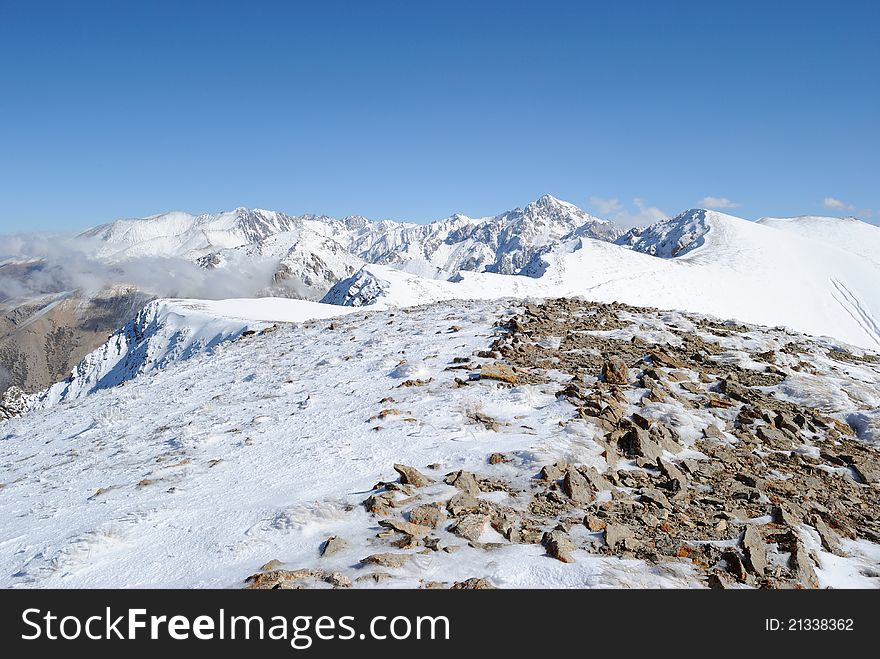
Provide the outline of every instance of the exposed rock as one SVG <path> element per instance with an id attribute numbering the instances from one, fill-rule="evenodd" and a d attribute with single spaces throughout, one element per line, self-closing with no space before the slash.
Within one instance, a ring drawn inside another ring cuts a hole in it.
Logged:
<path id="1" fill-rule="evenodd" d="M 259 568 L 262 572 L 274 570 L 279 567 L 283 564 L 280 560 L 276 559 L 272 559 L 263 565 Z"/>
<path id="2" fill-rule="evenodd" d="M 613 355 L 606 358 L 602 366 L 601 373 L 604 381 L 610 384 L 625 385 L 629 384 L 629 376 L 627 364 L 618 355 Z"/>
<path id="3" fill-rule="evenodd" d="M 662 508 L 671 508 L 671 504 L 665 495 L 657 488 L 642 488 L 641 495 L 644 500 Z"/>
<path id="4" fill-rule="evenodd" d="M 414 487 L 419 488 L 424 487 L 434 482 L 434 481 L 423 474 L 416 469 L 412 467 L 400 464 L 396 464 L 392 467 L 400 474 L 401 483 L 411 485 Z"/>
<path id="5" fill-rule="evenodd" d="M 487 579 L 473 577 L 460 582 L 455 582 L 450 589 L 457 590 L 465 589 L 466 590 L 491 589 L 495 588 Z"/>
<path id="6" fill-rule="evenodd" d="M 386 515 L 390 514 L 395 506 L 395 502 L 393 496 L 390 492 L 371 495 L 362 503 L 368 512 L 378 515 Z"/>
<path id="7" fill-rule="evenodd" d="M 458 471 L 447 475 L 445 481 L 448 484 L 453 486 L 462 491 L 475 497 L 479 495 L 481 491 L 478 480 L 473 473 L 464 471 Z"/>
<path id="8" fill-rule="evenodd" d="M 337 553 L 343 550 L 347 547 L 347 542 L 339 536 L 335 535 L 328 537 L 321 547 L 321 556 L 329 556 Z"/>
<path id="9" fill-rule="evenodd" d="M 432 528 L 436 528 L 447 518 L 442 508 L 436 504 L 425 504 L 413 508 L 409 513 L 409 520 L 414 524 Z"/>
<path id="10" fill-rule="evenodd" d="M 479 375 L 480 379 L 490 379 L 504 382 L 512 384 L 516 384 L 518 380 L 517 376 L 513 368 L 504 364 L 495 363 L 493 364 L 482 364 Z"/>
<path id="11" fill-rule="evenodd" d="M 385 528 L 391 529 L 395 531 L 417 539 L 423 538 L 431 532 L 432 527 L 417 524 L 397 519 L 379 520 L 379 525 Z"/>
<path id="12" fill-rule="evenodd" d="M 838 555 L 842 555 L 838 536 L 824 521 L 818 514 L 812 515 L 812 524 L 820 536 L 821 542 L 823 546 L 827 551 Z"/>
<path id="13" fill-rule="evenodd" d="M 554 530 L 545 534 L 543 538 L 543 544 L 546 548 L 549 555 L 564 563 L 571 563 L 575 562 L 571 554 L 577 547 L 562 530 Z"/>
<path id="14" fill-rule="evenodd" d="M 634 538 L 632 531 L 627 525 L 621 524 L 607 524 L 605 528 L 605 541 L 608 547 L 613 550 L 624 543 L 626 540 Z"/>
<path id="15" fill-rule="evenodd" d="M 606 527 L 606 522 L 601 518 L 595 515 L 587 515 L 584 519 L 584 524 L 590 531 L 595 532 L 603 531 Z"/>
<path id="16" fill-rule="evenodd" d="M 472 512 L 478 510 L 480 506 L 480 502 L 477 498 L 466 492 L 460 492 L 451 498 L 446 504 L 446 508 L 450 515 L 456 517 L 465 513 Z"/>
<path id="17" fill-rule="evenodd" d="M 448 529 L 457 535 L 473 542 L 477 542 L 486 529 L 490 519 L 488 515 L 482 514 L 467 514 L 457 519 Z"/>
<path id="18" fill-rule="evenodd" d="M 753 572 L 759 576 L 763 576 L 768 564 L 766 546 L 762 537 L 758 529 L 755 525 L 751 524 L 746 526 L 742 541 L 743 550 L 746 557 Z"/>
<path id="19" fill-rule="evenodd" d="M 659 444 L 649 437 L 647 432 L 636 426 L 629 429 L 619 442 L 619 446 L 624 453 L 634 457 L 638 456 L 643 457 L 650 462 L 655 462 L 661 456 L 663 451 Z"/>
<path id="20" fill-rule="evenodd" d="M 566 472 L 562 480 L 562 490 L 569 498 L 578 503 L 588 503 L 594 499 L 589 483 L 575 468 L 569 468 Z"/>
<path id="21" fill-rule="evenodd" d="M 805 587 L 812 588 L 819 588 L 819 581 L 808 553 L 803 544 L 799 540 L 795 542 L 795 547 L 790 557 L 790 568 L 795 575 L 795 579 L 797 583 Z"/>
<path id="22" fill-rule="evenodd" d="M 488 459 L 489 464 L 494 465 L 510 462 L 512 459 L 504 454 L 496 452 L 491 454 Z"/>
<path id="23" fill-rule="evenodd" d="M 612 486 L 610 482 L 594 468 L 589 466 L 585 467 L 579 467 L 578 470 L 592 488 L 593 490 L 600 491 L 610 490 Z"/>
<path id="24" fill-rule="evenodd" d="M 366 557 L 360 560 L 362 564 L 373 564 L 390 568 L 401 568 L 410 558 L 410 554 L 392 553 L 378 553 Z"/>

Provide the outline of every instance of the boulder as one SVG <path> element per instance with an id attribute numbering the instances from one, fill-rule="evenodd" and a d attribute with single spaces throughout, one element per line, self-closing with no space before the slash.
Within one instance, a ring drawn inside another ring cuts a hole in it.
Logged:
<path id="1" fill-rule="evenodd" d="M 411 485 L 414 487 L 419 488 L 424 487 L 434 482 L 434 481 L 423 474 L 413 467 L 400 464 L 394 464 L 393 467 L 396 472 L 400 474 L 400 479 L 401 483 Z"/>
<path id="2" fill-rule="evenodd" d="M 626 385 L 630 382 L 629 377 L 628 366 L 620 356 L 613 355 L 606 358 L 601 369 L 601 374 L 606 383 L 619 385 Z"/>

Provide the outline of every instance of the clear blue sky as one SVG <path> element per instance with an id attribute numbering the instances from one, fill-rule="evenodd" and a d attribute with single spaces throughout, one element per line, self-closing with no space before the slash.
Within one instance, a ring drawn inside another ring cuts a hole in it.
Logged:
<path id="1" fill-rule="evenodd" d="M 705 197 L 726 198 L 739 206 L 729 211 L 747 217 L 812 213 L 880 215 L 880 2 L 465 2 L 26 2 L 0 1 L 0 231 L 73 230 L 113 219 L 171 210 L 216 211 L 242 205 L 283 210 L 425 221 L 460 211 L 477 217 L 521 205 L 546 192 L 607 215 L 637 213 L 636 203 L 671 214 L 696 205 Z"/>

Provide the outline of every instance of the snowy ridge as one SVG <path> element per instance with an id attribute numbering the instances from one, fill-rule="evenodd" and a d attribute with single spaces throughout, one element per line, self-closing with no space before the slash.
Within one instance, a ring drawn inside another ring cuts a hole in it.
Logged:
<path id="1" fill-rule="evenodd" d="M 219 344 L 239 338 L 246 331 L 266 330 L 271 322 L 298 322 L 309 319 L 331 317 L 348 313 L 348 309 L 299 300 L 262 298 L 258 299 L 215 301 L 183 300 L 158 300 L 148 303 L 136 317 L 109 337 L 105 344 L 89 354 L 76 365 L 68 378 L 29 398 L 28 408 L 41 409 L 81 398 L 100 390 L 115 387 L 144 374 L 163 369 L 173 362 L 184 361 L 198 354 L 209 353 Z"/>

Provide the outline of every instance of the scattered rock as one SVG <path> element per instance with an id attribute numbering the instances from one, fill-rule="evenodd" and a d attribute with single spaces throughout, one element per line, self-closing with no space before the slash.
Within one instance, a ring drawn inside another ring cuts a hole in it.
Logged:
<path id="1" fill-rule="evenodd" d="M 512 367 L 503 364 L 496 363 L 492 364 L 483 364 L 478 375 L 480 379 L 488 379 L 500 381 L 512 384 L 516 384 L 518 380 L 517 376 Z"/>
<path id="2" fill-rule="evenodd" d="M 742 541 L 742 545 L 744 553 L 749 562 L 752 571 L 759 576 L 763 576 L 768 564 L 766 546 L 762 537 L 758 529 L 753 523 L 746 526 Z"/>
<path id="3" fill-rule="evenodd" d="M 366 557 L 360 560 L 362 564 L 371 564 L 378 565 L 382 567 L 393 568 L 401 568 L 410 558 L 410 554 L 392 553 L 378 553 Z"/>
<path id="4" fill-rule="evenodd" d="M 566 472 L 562 480 L 562 490 L 569 498 L 578 503 L 587 503 L 593 500 L 593 495 L 588 481 L 574 468 L 569 468 Z"/>
<path id="5" fill-rule="evenodd" d="M 473 542 L 477 542 L 486 529 L 490 519 L 488 515 L 476 513 L 478 514 L 468 514 L 458 518 L 448 529 L 457 535 Z"/>
<path id="6" fill-rule="evenodd" d="M 418 539 L 426 537 L 431 531 L 433 527 L 421 525 L 397 519 L 379 520 L 379 526 L 391 529 L 399 533 Z"/>
<path id="7" fill-rule="evenodd" d="M 602 366 L 601 373 L 603 379 L 609 384 L 626 385 L 630 383 L 628 368 L 627 364 L 619 356 L 614 355 L 607 357 Z"/>
<path id="8" fill-rule="evenodd" d="M 392 466 L 400 475 L 400 479 L 401 483 L 411 485 L 414 487 L 419 488 L 424 487 L 434 482 L 434 481 L 423 474 L 413 467 L 400 464 L 396 464 Z"/>
<path id="9" fill-rule="evenodd" d="M 339 536 L 335 535 L 328 537 L 321 547 L 321 556 L 329 556 L 337 553 L 343 550 L 347 547 L 347 542 Z"/>
<path id="10" fill-rule="evenodd" d="M 564 563 L 573 563 L 575 561 L 571 554 L 577 547 L 562 530 L 555 530 L 549 532 L 544 535 L 542 544 L 546 547 L 548 555 Z"/>
<path id="11" fill-rule="evenodd" d="M 473 473 L 464 471 L 458 471 L 447 475 L 445 482 L 453 486 L 462 491 L 475 497 L 479 495 L 481 491 L 478 480 Z"/>
<path id="12" fill-rule="evenodd" d="M 436 528 L 447 518 L 442 508 L 436 504 L 425 504 L 413 508 L 409 513 L 409 520 L 414 524 L 432 528 Z"/>
<path id="13" fill-rule="evenodd" d="M 450 589 L 455 590 L 459 590 L 463 589 L 468 590 L 489 589 L 493 589 L 495 588 L 487 579 L 473 577 L 460 582 L 455 582 Z"/>

